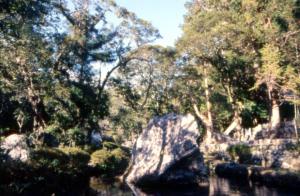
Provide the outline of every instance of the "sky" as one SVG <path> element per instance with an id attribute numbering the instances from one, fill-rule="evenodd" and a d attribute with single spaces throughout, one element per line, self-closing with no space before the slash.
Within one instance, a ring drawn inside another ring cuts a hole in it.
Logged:
<path id="1" fill-rule="evenodd" d="M 183 24 L 183 17 L 186 11 L 184 5 L 187 0 L 115 0 L 118 4 L 137 14 L 137 16 L 152 23 L 153 26 L 158 29 L 163 38 L 156 41 L 155 43 L 165 46 L 174 46 L 175 40 L 182 34 L 181 30 L 180 25 Z"/>

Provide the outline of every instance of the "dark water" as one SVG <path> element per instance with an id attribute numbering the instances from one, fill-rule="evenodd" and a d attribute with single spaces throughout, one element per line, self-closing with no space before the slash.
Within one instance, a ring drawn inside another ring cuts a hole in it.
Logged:
<path id="1" fill-rule="evenodd" d="M 263 186 L 255 185 L 250 182 L 246 182 L 226 179 L 217 177 L 210 177 L 209 183 L 202 186 L 196 187 L 188 187 L 184 188 L 170 187 L 167 189 L 161 188 L 153 190 L 141 190 L 134 187 L 131 189 L 127 186 L 123 184 L 118 183 L 114 183 L 106 184 L 96 179 L 91 180 L 90 187 L 89 195 L 112 196 L 126 196 L 137 195 L 146 196 L 150 195 L 157 196 L 192 196 L 194 195 L 215 196 L 213 195 L 228 196 L 251 195 L 256 196 L 289 196 L 300 195 L 300 186 L 298 190 L 286 190 L 274 188 Z"/>

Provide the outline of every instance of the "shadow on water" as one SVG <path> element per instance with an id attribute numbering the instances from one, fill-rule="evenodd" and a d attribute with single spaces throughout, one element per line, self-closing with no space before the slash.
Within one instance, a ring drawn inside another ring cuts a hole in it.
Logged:
<path id="1" fill-rule="evenodd" d="M 223 196 L 247 195 L 272 196 L 290 196 L 299 195 L 299 192 L 297 193 L 298 190 L 285 190 L 263 186 L 255 185 L 248 181 L 233 180 L 229 180 L 224 178 L 214 177 L 209 178 L 210 183 L 205 186 L 191 187 L 181 187 L 183 188 L 171 187 L 167 188 L 161 187 L 154 189 L 150 189 L 142 190 L 135 187 L 131 187 L 131 190 L 128 186 L 118 183 L 112 183 L 106 184 L 100 181 L 95 180 L 95 179 L 91 181 L 89 195 L 93 195 L 110 196 L 110 195 L 119 196 L 135 195 L 142 196 L 182 196 L 186 195 L 189 196 L 196 195 Z"/>
<path id="2" fill-rule="evenodd" d="M 300 195 L 299 189 L 291 190 L 286 190 L 257 185 L 247 181 L 228 180 L 228 179 L 217 177 L 210 177 L 209 182 L 204 184 L 200 186 L 188 187 L 162 187 L 158 187 L 154 189 L 146 189 L 142 190 L 136 187 L 129 187 L 128 185 L 117 182 L 104 182 L 97 178 L 91 178 L 89 185 L 84 183 L 80 185 L 80 184 L 73 185 L 72 187 L 58 187 L 55 189 L 48 190 L 46 186 L 40 187 L 35 187 L 35 189 L 24 193 L 19 195 L 50 195 L 61 196 L 59 195 L 68 196 L 130 196 L 134 195 L 141 196 L 200 196 L 247 196 L 293 196 Z M 0 195 L 12 195 L 1 191 L 0 188 Z"/>

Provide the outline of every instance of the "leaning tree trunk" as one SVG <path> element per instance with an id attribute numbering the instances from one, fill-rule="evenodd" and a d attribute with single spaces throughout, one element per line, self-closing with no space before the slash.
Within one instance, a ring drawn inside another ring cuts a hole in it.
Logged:
<path id="1" fill-rule="evenodd" d="M 225 135 L 229 135 L 231 132 L 235 130 L 240 133 L 242 129 L 242 120 L 240 115 L 241 113 L 240 107 L 241 108 L 234 99 L 232 95 L 230 87 L 227 87 L 227 92 L 229 99 L 230 102 L 232 106 L 232 108 L 234 112 L 232 123 L 230 124 L 224 132 L 223 134 Z"/>
<path id="2" fill-rule="evenodd" d="M 242 120 L 240 116 L 240 112 L 236 109 L 234 109 L 234 114 L 232 123 L 230 124 L 224 132 L 224 135 L 228 135 L 233 131 L 235 130 L 240 133 L 242 129 L 241 122 L 242 124 Z"/>
<path id="3" fill-rule="evenodd" d="M 193 108 L 196 116 L 196 118 L 200 120 L 204 126 L 206 131 L 205 140 L 205 141 L 207 144 L 211 143 L 213 138 L 212 135 L 214 127 L 213 126 L 212 109 L 212 105 L 210 101 L 210 95 L 207 69 L 209 65 L 205 63 L 204 68 L 204 80 L 205 98 L 207 110 L 206 115 L 200 112 L 197 105 L 194 100 L 191 101 L 195 104 L 193 104 Z M 193 100 L 192 96 L 191 97 Z"/>
<path id="4" fill-rule="evenodd" d="M 200 112 L 196 104 L 193 104 L 193 108 L 197 118 L 202 122 L 206 130 L 206 133 L 205 140 L 207 143 L 211 143 L 212 139 L 212 136 L 213 128 L 211 124 L 211 121 L 210 123 L 208 117 L 201 113 Z"/>

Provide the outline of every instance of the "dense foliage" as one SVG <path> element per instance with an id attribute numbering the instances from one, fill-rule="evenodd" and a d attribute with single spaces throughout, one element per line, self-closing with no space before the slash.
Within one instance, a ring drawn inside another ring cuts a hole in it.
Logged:
<path id="1" fill-rule="evenodd" d="M 120 7 L 112 1 L 104 1 L 81 0 L 72 2 L 51 0 L 39 1 L 1 1 L 0 40 L 0 95 L 1 99 L 0 116 L 0 123 L 1 134 L 16 132 L 48 132 L 56 134 L 58 140 L 66 145 L 81 145 L 87 142 L 92 130 L 99 130 L 98 121 L 109 115 L 109 99 L 106 87 L 112 73 L 117 69 L 125 66 L 137 57 L 135 53 L 136 48 L 140 47 L 159 36 L 158 32 L 150 24 L 124 8 Z M 118 18 L 119 23 L 111 23 L 112 17 Z M 106 72 L 101 74 L 102 69 Z M 99 69 L 95 68 L 100 65 Z"/>
<path id="2" fill-rule="evenodd" d="M 202 110 L 209 119 L 209 114 L 215 117 L 213 121 L 214 127 L 223 130 L 226 126 L 218 123 L 221 118 L 228 122 L 231 117 L 236 122 L 237 126 L 254 126 L 267 120 L 271 121 L 271 128 L 277 127 L 280 120 L 279 105 L 286 100 L 287 94 L 296 96 L 299 92 L 299 60 L 298 55 L 299 33 L 299 1 L 284 2 L 275 0 L 266 1 L 252 0 L 239 1 L 231 0 L 222 1 L 200 0 L 195 0 L 188 3 L 188 11 L 183 28 L 184 34 L 178 43 L 178 48 L 186 60 L 185 65 L 189 65 L 189 69 L 193 69 L 197 76 L 189 81 L 194 83 L 200 90 L 209 92 L 211 96 L 203 100 L 198 94 L 192 94 L 194 103 L 201 110 L 202 105 L 213 105 Z M 203 83 L 203 79 L 208 81 L 208 85 Z M 224 115 L 226 109 L 230 114 Z M 217 102 L 223 98 L 223 103 Z M 228 104 L 230 108 L 222 106 Z M 247 112 L 251 114 L 246 116 Z"/>
<path id="3" fill-rule="evenodd" d="M 159 46 L 154 46 L 139 48 L 139 61 L 134 61 L 125 68 L 119 70 L 119 74 L 114 81 L 115 88 L 112 93 L 117 97 L 116 101 L 112 100 L 113 108 L 113 127 L 127 133 L 129 128 L 130 133 L 138 134 L 138 130 L 154 115 L 160 115 L 172 112 L 179 113 L 193 112 L 202 123 L 204 130 L 209 132 L 220 131 L 230 135 L 233 131 L 235 136 L 239 139 L 242 128 L 249 128 L 269 122 L 269 129 L 277 129 L 281 122 L 296 118 L 299 112 L 297 104 L 299 103 L 299 38 L 300 33 L 299 24 L 299 1 L 284 2 L 275 0 L 264 1 L 256 0 L 247 0 L 243 1 L 235 0 L 192 0 L 187 3 L 187 12 L 183 26 L 183 34 L 177 42 L 176 48 L 163 48 Z M 132 134 L 127 134 L 130 139 Z"/>

